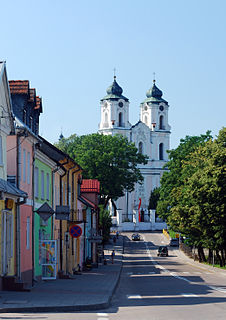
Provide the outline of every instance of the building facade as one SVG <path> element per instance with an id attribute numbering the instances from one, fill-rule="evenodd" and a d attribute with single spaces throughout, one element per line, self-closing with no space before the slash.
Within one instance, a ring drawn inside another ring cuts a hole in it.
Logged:
<path id="1" fill-rule="evenodd" d="M 153 189 L 160 186 L 160 179 L 165 169 L 163 168 L 168 160 L 167 151 L 170 147 L 170 132 L 171 128 L 168 122 L 168 116 L 169 106 L 167 101 L 162 98 L 163 93 L 156 85 L 154 79 L 153 86 L 146 92 L 146 97 L 140 105 L 140 119 L 136 124 L 132 125 L 129 121 L 129 99 L 122 95 L 123 91 L 116 81 L 115 76 L 113 83 L 107 90 L 107 95 L 100 100 L 101 112 L 101 120 L 99 126 L 99 133 L 111 135 L 121 134 L 129 139 L 128 141 L 133 142 L 136 146 L 140 153 L 148 156 L 148 164 L 139 166 L 144 179 L 142 184 L 137 183 L 133 192 L 129 193 L 125 191 L 125 196 L 117 200 L 116 204 L 118 209 L 115 217 L 113 217 L 113 221 L 118 227 L 122 226 L 123 222 L 130 222 L 139 225 L 140 222 L 148 222 L 150 229 L 151 221 L 151 216 L 148 209 L 150 194 Z"/>

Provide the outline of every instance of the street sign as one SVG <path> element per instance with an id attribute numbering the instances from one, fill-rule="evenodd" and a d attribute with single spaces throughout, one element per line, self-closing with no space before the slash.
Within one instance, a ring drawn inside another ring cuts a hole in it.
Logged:
<path id="1" fill-rule="evenodd" d="M 72 225 L 69 229 L 69 234 L 70 232 L 71 237 L 75 238 L 79 238 L 82 234 L 82 228 L 80 226 L 76 225 Z"/>

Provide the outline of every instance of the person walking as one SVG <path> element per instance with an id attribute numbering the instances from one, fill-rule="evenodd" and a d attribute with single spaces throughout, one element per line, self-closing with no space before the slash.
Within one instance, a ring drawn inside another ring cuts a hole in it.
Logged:
<path id="1" fill-rule="evenodd" d="M 112 260 L 112 264 L 114 264 L 114 263 L 115 249 L 114 251 L 113 249 L 111 254 Z"/>

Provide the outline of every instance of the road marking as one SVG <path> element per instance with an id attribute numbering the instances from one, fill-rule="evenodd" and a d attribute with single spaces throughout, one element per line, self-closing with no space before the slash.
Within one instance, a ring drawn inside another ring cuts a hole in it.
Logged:
<path id="1" fill-rule="evenodd" d="M 97 320 L 108 320 L 110 319 L 105 317 L 103 318 L 102 316 L 101 318 L 97 318 Z"/>
<path id="2" fill-rule="evenodd" d="M 220 287 L 210 286 L 208 287 L 214 290 L 218 291 L 222 293 L 226 293 L 226 287 L 222 287 L 224 288 Z"/>
<path id="3" fill-rule="evenodd" d="M 198 297 L 198 295 L 191 293 L 185 293 L 187 294 L 182 294 L 182 296 L 187 297 Z"/>
<path id="4" fill-rule="evenodd" d="M 190 274 L 190 272 L 181 272 L 184 274 Z"/>
<path id="5" fill-rule="evenodd" d="M 203 274 L 200 272 L 192 272 L 195 274 Z"/>
<path id="6" fill-rule="evenodd" d="M 106 313 L 97 313 L 97 317 L 98 316 L 104 317 L 109 315 Z"/>
<path id="7" fill-rule="evenodd" d="M 177 274 L 173 272 L 169 273 L 175 278 L 179 279 L 180 280 L 186 281 L 186 282 L 190 283 L 192 282 L 187 279 L 183 277 L 177 275 Z"/>
<path id="8" fill-rule="evenodd" d="M 141 295 L 127 295 L 127 299 L 142 299 Z"/>

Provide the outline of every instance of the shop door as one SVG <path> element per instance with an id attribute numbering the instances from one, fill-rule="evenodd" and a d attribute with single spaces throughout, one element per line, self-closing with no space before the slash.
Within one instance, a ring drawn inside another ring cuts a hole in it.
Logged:
<path id="1" fill-rule="evenodd" d="M 43 280 L 47 280 L 56 279 L 56 273 L 57 253 L 57 245 L 56 240 L 41 240 L 40 243 L 41 258 L 42 270 L 42 278 Z"/>

